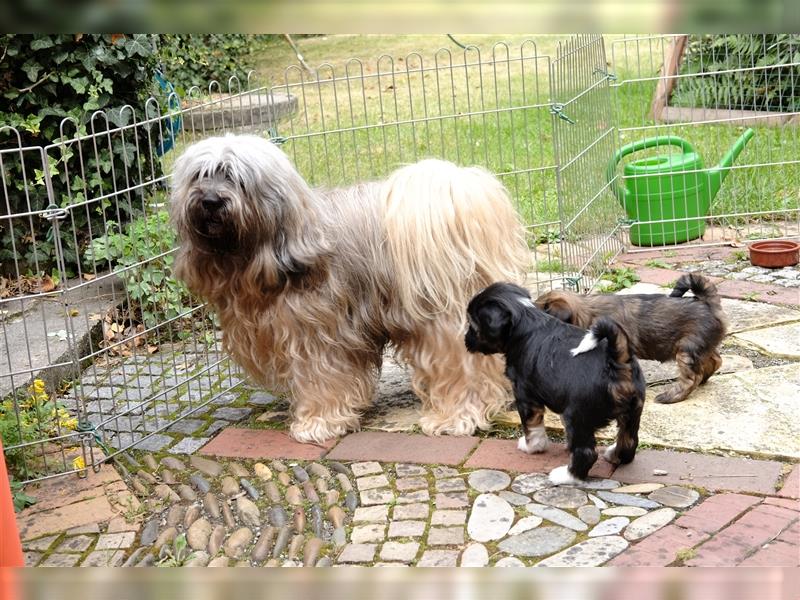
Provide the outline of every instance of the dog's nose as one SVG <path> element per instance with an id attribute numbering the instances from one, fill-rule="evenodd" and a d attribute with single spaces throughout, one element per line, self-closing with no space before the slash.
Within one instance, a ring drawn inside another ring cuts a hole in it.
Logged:
<path id="1" fill-rule="evenodd" d="M 204 209 L 210 212 L 215 211 L 222 207 L 223 203 L 222 199 L 217 194 L 211 193 L 206 193 L 201 197 L 200 201 Z"/>

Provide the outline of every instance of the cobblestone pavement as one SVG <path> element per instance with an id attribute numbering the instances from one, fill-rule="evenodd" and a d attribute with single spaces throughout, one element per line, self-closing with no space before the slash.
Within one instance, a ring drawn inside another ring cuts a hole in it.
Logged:
<path id="1" fill-rule="evenodd" d="M 736 431 L 764 431 L 761 437 L 736 436 L 778 460 L 754 460 L 726 455 L 716 441 L 705 453 L 641 448 L 633 464 L 617 469 L 599 459 L 588 486 L 551 488 L 544 474 L 568 459 L 563 446 L 554 442 L 544 455 L 524 455 L 508 437 L 516 425 L 506 424 L 485 438 L 430 438 L 412 434 L 419 415 L 402 370 L 391 371 L 375 408 L 364 417 L 365 427 L 407 432 L 364 431 L 321 446 L 297 444 L 287 437 L 288 401 L 249 386 L 225 358 L 195 343 L 161 347 L 153 356 L 139 356 L 85 370 L 80 384 L 89 416 L 108 451 L 135 443 L 134 449 L 82 478 L 72 475 L 26 486 L 37 502 L 17 516 L 28 564 L 41 566 L 116 565 L 220 566 L 383 565 L 437 566 L 744 565 L 798 566 L 800 551 L 800 467 L 787 448 L 796 442 L 782 420 Z M 734 389 L 746 420 L 752 408 L 792 396 L 798 358 L 795 353 L 800 291 L 780 284 L 715 276 L 732 318 L 732 343 L 749 345 L 754 361 L 730 362 L 731 375 L 717 374 L 692 401 L 668 408 L 664 415 L 650 414 L 642 429 L 664 422 L 667 438 L 686 432 L 684 447 L 702 448 L 709 439 L 731 440 L 723 429 L 742 415 L 708 418 L 708 407 L 730 407 Z M 690 263 L 705 260 L 735 265 L 730 248 L 726 253 L 656 265 L 652 256 L 625 257 L 650 284 L 667 285 Z M 668 382 L 675 375 L 664 369 L 647 371 L 650 384 Z M 745 395 L 745 374 L 748 382 L 761 372 L 765 379 Z M 757 292 L 773 306 L 739 300 Z M 765 397 L 759 395 L 768 382 L 783 381 Z M 178 418 L 184 417 L 160 433 L 149 435 Z M 64 401 L 75 408 L 75 390 Z M 781 452 L 763 446 L 770 439 Z"/>
<path id="2" fill-rule="evenodd" d="M 567 455 L 557 444 L 540 457 L 528 457 L 533 472 L 520 473 L 499 468 L 470 468 L 476 462 L 501 466 L 509 449 L 475 438 L 443 438 L 443 446 L 452 446 L 450 465 L 429 463 L 443 448 L 421 449 L 425 436 L 383 433 L 350 434 L 331 449 L 312 447 L 319 459 L 308 460 L 309 447 L 289 441 L 283 432 L 265 429 L 252 439 L 252 430 L 230 428 L 210 451 L 219 456 L 140 453 L 120 466 L 124 479 L 110 465 L 82 480 L 68 479 L 42 485 L 50 499 L 19 518 L 28 564 L 44 566 L 110 565 L 221 566 L 329 566 L 334 564 L 436 566 L 513 566 L 686 565 L 690 566 L 757 565 L 800 566 L 800 466 L 778 468 L 767 487 L 759 480 L 743 482 L 735 476 L 754 471 L 770 471 L 768 462 L 717 457 L 717 469 L 731 473 L 716 493 L 698 485 L 676 452 L 647 457 L 639 470 L 617 469 L 623 477 L 594 478 L 581 487 L 551 487 L 544 472 Z M 330 458 L 368 452 L 378 442 L 389 456 L 425 461 L 334 460 Z M 305 460 L 268 458 L 273 453 L 305 456 Z M 257 452 L 265 448 L 264 459 L 247 459 L 240 455 Z M 113 504 L 107 502 L 110 493 L 127 495 Z M 70 495 L 65 505 L 57 499 L 59 490 Z M 614 471 L 610 465 L 599 464 L 595 470 Z M 97 498 L 81 491 L 91 488 L 97 490 Z M 666 469 L 650 469 L 656 462 Z"/>

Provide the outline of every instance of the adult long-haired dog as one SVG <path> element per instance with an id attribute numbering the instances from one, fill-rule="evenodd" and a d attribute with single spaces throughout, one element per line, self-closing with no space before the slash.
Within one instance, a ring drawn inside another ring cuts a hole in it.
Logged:
<path id="1" fill-rule="evenodd" d="M 447 161 L 427 160 L 398 169 L 384 181 L 331 190 L 312 189 L 278 147 L 257 136 L 229 136 L 206 139 L 193 145 L 176 161 L 170 214 L 181 244 L 175 262 L 175 274 L 219 313 L 225 347 L 255 380 L 271 389 L 289 392 L 294 417 L 290 432 L 298 441 L 319 443 L 358 427 L 360 412 L 371 403 L 385 345 L 393 344 L 400 358 L 411 365 L 413 389 L 423 402 L 422 430 L 428 434 L 467 435 L 488 424 L 493 413 L 503 409 L 510 399 L 500 359 L 469 355 L 463 346 L 464 314 L 469 297 L 495 279 L 520 280 L 529 261 L 524 233 L 506 190 L 494 176 L 479 168 L 461 168 Z"/>
<path id="2" fill-rule="evenodd" d="M 722 363 L 718 348 L 727 331 L 727 322 L 715 285 L 703 276 L 696 274 L 685 274 L 679 278 L 671 294 L 593 295 L 586 296 L 564 291 L 551 291 L 536 299 L 536 306 L 561 320 L 586 329 L 599 317 L 608 316 L 621 324 L 628 333 L 637 358 L 661 361 L 676 360 L 680 377 L 677 383 L 655 397 L 655 401 L 661 403 L 673 403 L 685 400 L 692 391 L 719 369 Z M 682 297 L 690 289 L 695 297 Z"/>
<path id="3" fill-rule="evenodd" d="M 618 426 L 617 442 L 606 451 L 605 458 L 614 463 L 628 463 L 633 460 L 638 443 L 638 429 L 644 401 L 645 385 L 643 375 L 624 331 L 610 318 L 597 319 L 589 332 L 565 323 L 536 308 L 525 289 L 513 284 L 499 283 L 490 286 L 473 298 L 468 307 L 469 326 L 464 343 L 470 352 L 505 355 L 506 373 L 511 382 L 523 430 L 518 446 L 520 450 L 530 453 L 545 451 L 547 440 L 543 420 L 545 407 L 561 415 L 571 456 L 569 465 L 556 468 L 549 474 L 552 483 L 565 484 L 585 479 L 597 458 L 595 432 L 615 419 Z"/>

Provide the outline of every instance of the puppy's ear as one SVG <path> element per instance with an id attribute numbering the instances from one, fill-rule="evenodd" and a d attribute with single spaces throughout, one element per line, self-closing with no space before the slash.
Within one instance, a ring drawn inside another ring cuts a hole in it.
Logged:
<path id="1" fill-rule="evenodd" d="M 508 305 L 504 302 L 490 301 L 481 306 L 478 312 L 482 335 L 487 339 L 494 340 L 501 340 L 507 338 L 509 334 L 511 326 L 515 319 Z"/>
<path id="2" fill-rule="evenodd" d="M 573 318 L 573 312 L 568 302 L 560 298 L 556 298 L 546 303 L 542 308 L 546 312 L 552 316 L 566 323 L 571 323 Z"/>

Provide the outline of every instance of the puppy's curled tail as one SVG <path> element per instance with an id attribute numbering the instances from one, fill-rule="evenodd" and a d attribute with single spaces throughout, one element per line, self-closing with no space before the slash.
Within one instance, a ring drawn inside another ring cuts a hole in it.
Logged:
<path id="1" fill-rule="evenodd" d="M 608 317 L 599 317 L 593 324 L 578 346 L 570 351 L 573 356 L 595 349 L 602 339 L 606 339 L 608 343 L 607 348 L 608 357 L 613 362 L 624 365 L 631 361 L 633 354 L 627 334 L 617 322 Z"/>
<path id="2" fill-rule="evenodd" d="M 727 320 L 721 306 L 721 301 L 715 284 L 705 277 L 695 273 L 689 273 L 681 276 L 676 283 L 669 297 L 683 297 L 686 292 L 691 290 L 695 297 L 706 304 L 721 322 L 727 330 Z"/>

